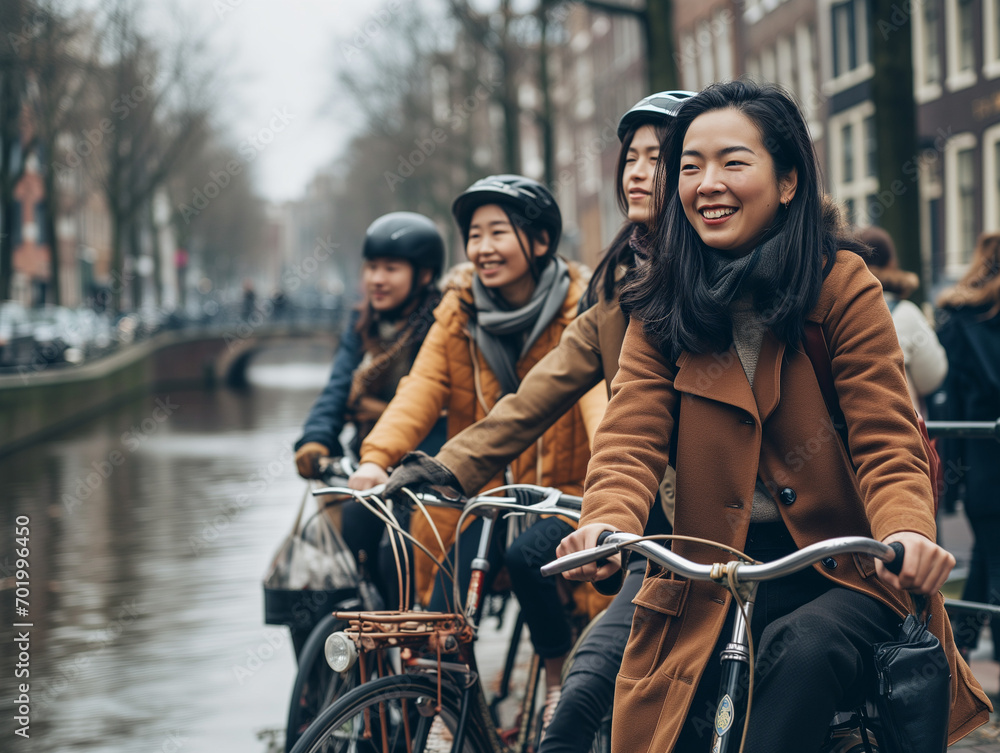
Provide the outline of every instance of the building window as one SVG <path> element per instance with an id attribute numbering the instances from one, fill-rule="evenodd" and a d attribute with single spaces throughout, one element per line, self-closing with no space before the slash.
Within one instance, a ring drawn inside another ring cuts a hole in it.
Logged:
<path id="1" fill-rule="evenodd" d="M 830 7 L 830 14 L 832 41 L 832 58 L 833 88 L 838 91 L 846 89 L 870 77 L 871 71 L 867 17 L 867 0 L 846 0 L 846 2 L 833 2 Z"/>
<path id="2" fill-rule="evenodd" d="M 712 33 L 710 25 L 706 20 L 699 24 L 696 39 L 700 83 L 702 88 L 708 86 L 716 80 L 714 66 L 714 62 L 712 52 Z"/>
<path id="3" fill-rule="evenodd" d="M 940 8 L 938 2 L 924 2 L 922 18 L 923 22 L 924 42 L 922 48 L 924 55 L 924 83 L 931 84 L 940 83 L 941 75 L 941 68 L 939 42 L 940 20 Z"/>
<path id="4" fill-rule="evenodd" d="M 848 123 L 842 127 L 841 133 L 842 153 L 842 179 L 844 183 L 852 183 L 854 180 L 854 151 L 853 124 Z"/>
<path id="5" fill-rule="evenodd" d="M 684 34 L 681 39 L 682 69 L 683 84 L 685 89 L 689 91 L 698 91 L 697 52 L 694 37 L 690 34 Z"/>
<path id="6" fill-rule="evenodd" d="M 976 214 L 977 192 L 975 155 L 978 141 L 973 133 L 963 133 L 951 137 L 945 145 L 944 186 L 945 198 L 945 273 L 947 277 L 955 279 L 964 273 L 972 252 L 976 235 Z"/>
<path id="7" fill-rule="evenodd" d="M 967 264 L 971 258 L 976 238 L 975 211 L 976 196 L 974 148 L 968 148 L 957 153 L 958 170 L 959 234 L 959 251 L 961 263 Z"/>
<path id="8" fill-rule="evenodd" d="M 912 16 L 913 34 L 914 92 L 917 103 L 923 103 L 939 97 L 941 93 L 941 57 L 940 46 L 941 20 L 940 3 L 926 0 Z"/>
<path id="9" fill-rule="evenodd" d="M 831 192 L 846 207 L 850 207 L 853 222 L 863 224 L 877 220 L 881 213 L 872 214 L 868 197 L 878 195 L 879 187 L 878 179 L 868 168 L 870 147 L 866 139 L 867 123 L 874 115 L 874 106 L 868 101 L 830 117 L 828 128 L 830 133 L 828 158 Z"/>
<path id="10" fill-rule="evenodd" d="M 856 27 L 854 13 L 854 4 L 853 0 L 832 6 L 833 54 L 833 70 L 835 78 L 857 67 L 857 38 L 855 32 Z"/>
<path id="11" fill-rule="evenodd" d="M 984 75 L 989 78 L 1000 76 L 1000 0 L 984 0 L 983 6 L 984 10 L 983 24 L 984 28 Z"/>
<path id="12" fill-rule="evenodd" d="M 984 169 L 983 181 L 984 191 L 984 212 L 983 229 L 987 232 L 995 232 L 1000 230 L 1000 123 L 986 130 L 983 139 Z"/>
<path id="13" fill-rule="evenodd" d="M 974 0 L 946 0 L 946 19 L 948 75 L 945 84 L 952 91 L 972 86 L 976 81 L 974 52 L 975 34 Z"/>
<path id="14" fill-rule="evenodd" d="M 766 47 L 761 50 L 760 59 L 760 74 L 763 81 L 772 83 L 776 82 L 777 78 L 775 52 L 772 47 Z"/>
<path id="15" fill-rule="evenodd" d="M 713 26 L 719 31 L 715 43 L 717 74 L 718 80 L 723 81 L 733 79 L 734 71 L 730 30 L 733 19 L 731 14 L 727 16 L 728 11 L 717 11 L 714 15 Z"/>
<path id="16" fill-rule="evenodd" d="M 866 160 L 866 175 L 870 177 L 876 177 L 878 173 L 877 158 L 877 146 L 874 115 L 865 118 L 863 122 Z"/>

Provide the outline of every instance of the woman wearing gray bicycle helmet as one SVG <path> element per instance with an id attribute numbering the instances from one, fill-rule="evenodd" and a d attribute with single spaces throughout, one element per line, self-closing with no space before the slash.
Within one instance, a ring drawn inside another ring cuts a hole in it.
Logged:
<path id="1" fill-rule="evenodd" d="M 642 253 L 646 226 L 653 212 L 654 175 L 661 143 L 666 139 L 677 111 L 694 92 L 663 91 L 642 99 L 621 117 L 617 131 L 621 141 L 614 188 L 625 221 L 592 277 L 582 307 L 587 309 L 568 327 L 558 346 L 531 370 L 516 393 L 502 399 L 487 417 L 448 441 L 436 458 L 414 456 L 392 474 L 386 492 L 393 493 L 401 487 L 432 483 L 455 486 L 473 495 L 507 462 L 521 452 L 590 389 L 604 381 L 608 388 L 615 374 L 627 322 L 618 305 L 619 288 L 635 267 L 637 253 Z M 619 594 L 576 651 L 574 661 L 563 683 L 561 697 L 550 716 L 540 753 L 590 750 L 596 731 L 611 708 L 615 679 L 630 629 L 634 606 L 631 601 L 642 581 L 642 560 L 637 557 Z M 658 506 L 646 530 L 652 533 L 670 532 L 669 524 Z M 513 566 L 536 577 L 543 558 L 534 555 Z M 672 471 L 665 474 L 663 497 L 672 501 Z M 508 552 L 508 569 L 518 552 Z"/>
<path id="2" fill-rule="evenodd" d="M 358 489 L 386 480 L 385 471 L 416 447 L 433 419 L 443 409 L 447 409 L 449 436 L 482 419 L 503 395 L 516 391 L 527 371 L 555 346 L 576 312 L 587 281 L 578 267 L 554 254 L 562 231 L 561 213 L 550 191 L 538 182 L 519 175 L 494 175 L 476 182 L 455 200 L 452 211 L 465 241 L 469 263 L 453 271 L 435 321 L 409 376 L 401 382 L 397 395 L 362 446 L 362 464 L 350 482 Z M 573 495 L 579 490 L 589 457 L 589 429 L 594 429 L 607 403 L 603 389 L 589 395 L 510 462 L 512 481 L 553 486 Z M 521 603 L 535 606 L 526 612 L 535 649 L 546 661 L 547 677 L 558 685 L 559 665 L 572 643 L 568 620 L 554 582 L 538 587 L 531 581 L 522 588 L 515 581 L 513 588 Z M 411 533 L 440 557 L 447 555 L 456 536 L 457 511 L 434 509 L 429 511 L 445 542 L 442 552 L 427 520 L 416 514 L 411 521 Z M 417 553 L 414 567 L 419 598 L 433 609 L 450 611 L 451 587 L 434 578 L 436 568 L 427 556 Z M 491 574 L 500 570 L 502 547 L 493 547 Z M 472 521 L 462 536 L 476 537 L 482 521 Z M 455 572 L 468 579 L 468 563 L 459 563 Z M 502 473 L 497 472 L 488 487 L 503 483 Z M 460 547 L 461 554 L 472 557 L 474 545 Z M 586 601 L 597 610 L 602 606 L 595 598 Z M 559 536 L 549 542 L 553 552 Z M 577 592 L 594 592 L 590 586 Z"/>

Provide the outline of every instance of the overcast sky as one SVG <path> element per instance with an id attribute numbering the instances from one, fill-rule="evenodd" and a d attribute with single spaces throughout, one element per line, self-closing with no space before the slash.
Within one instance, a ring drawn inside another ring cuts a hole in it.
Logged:
<path id="1" fill-rule="evenodd" d="M 274 125 L 283 127 L 254 159 L 254 172 L 260 193 L 272 202 L 298 198 L 315 172 L 341 152 L 356 122 L 351 122 L 351 112 L 332 103 L 338 67 L 359 64 L 361 55 L 346 59 L 344 42 L 378 29 L 377 24 L 393 23 L 392 9 L 409 0 L 177 0 L 194 25 L 209 32 L 210 56 L 222 62 L 224 79 L 231 82 L 216 109 L 225 128 L 232 133 L 234 147 Z M 148 0 L 148 23 L 154 27 L 172 20 L 162 17 L 155 0 Z M 286 116 L 275 121 L 278 112 Z"/>

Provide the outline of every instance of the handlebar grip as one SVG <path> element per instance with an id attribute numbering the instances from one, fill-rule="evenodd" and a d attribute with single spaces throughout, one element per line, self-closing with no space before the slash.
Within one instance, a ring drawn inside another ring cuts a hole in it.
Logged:
<path id="1" fill-rule="evenodd" d="M 890 562 L 884 563 L 885 567 L 892 573 L 898 575 L 901 571 L 903 566 L 905 550 L 904 545 L 900 542 L 894 542 L 888 545 L 895 553 L 895 558 Z"/>
<path id="2" fill-rule="evenodd" d="M 549 576 L 561 573 L 589 563 L 598 561 L 616 553 L 619 549 L 613 544 L 605 544 L 595 548 L 573 553 L 559 558 L 541 567 L 542 576 Z"/>

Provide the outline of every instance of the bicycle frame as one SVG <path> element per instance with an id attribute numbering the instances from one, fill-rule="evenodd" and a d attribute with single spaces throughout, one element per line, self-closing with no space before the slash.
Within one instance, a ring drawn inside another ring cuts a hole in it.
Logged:
<path id="1" fill-rule="evenodd" d="M 895 548 L 865 537 L 843 537 L 816 543 L 772 562 L 760 564 L 747 564 L 738 560 L 710 565 L 695 563 L 655 543 L 627 533 L 610 533 L 599 546 L 562 557 L 542 567 L 542 575 L 553 575 L 613 555 L 626 548 L 640 552 L 652 562 L 672 572 L 692 580 L 712 581 L 722 586 L 729 586 L 730 582 L 744 587 L 745 611 L 737 609 L 730 639 L 721 653 L 722 675 L 713 728 L 712 753 L 734 753 L 740 749 L 748 699 L 743 691 L 748 684 L 750 670 L 750 643 L 748 625 L 752 618 L 753 606 L 758 583 L 786 576 L 838 553 L 869 554 L 901 567 L 902 561 Z"/>
<path id="2" fill-rule="evenodd" d="M 473 647 L 482 613 L 485 582 L 489 567 L 488 555 L 497 521 L 502 511 L 519 514 L 536 513 L 557 513 L 578 518 L 578 511 L 558 507 L 557 502 L 562 496 L 557 489 L 519 485 L 531 489 L 544 498 L 534 505 L 522 505 L 516 498 L 481 495 L 462 505 L 427 494 L 415 495 L 424 504 L 451 507 L 461 506 L 463 511 L 456 526 L 459 532 L 466 517 L 484 507 L 494 510 L 490 516 L 483 516 L 484 522 L 471 568 L 471 575 L 464 608 L 459 613 L 457 578 L 454 594 L 456 611 L 452 613 L 410 612 L 397 613 L 337 612 L 337 617 L 348 621 L 351 627 L 345 634 L 357 644 L 357 661 L 364 661 L 366 653 L 374 651 L 382 673 L 382 649 L 399 646 L 405 665 L 437 669 L 437 712 L 441 709 L 442 676 L 447 673 L 460 679 L 461 703 L 458 723 L 453 735 L 452 750 L 461 750 L 464 745 L 468 722 L 473 706 L 489 720 L 488 728 L 493 731 L 496 752 L 508 749 L 497 732 L 497 721 L 485 698 Z M 515 750 L 525 751 L 535 712 L 535 694 L 541 670 L 540 662 L 535 654 L 529 673 L 526 693 L 521 703 L 519 727 Z M 347 493 L 359 496 L 357 492 L 334 487 L 317 490 L 314 494 Z M 416 658 L 412 653 L 429 649 L 436 655 L 434 659 Z M 369 740 L 372 736 L 370 717 L 366 712 L 364 735 Z M 442 653 L 458 653 L 458 661 L 444 661 Z M 458 562 L 458 542 L 456 538 L 454 560 Z M 384 747 L 386 731 L 381 729 Z M 492 491 L 502 492 L 507 486 Z"/>

